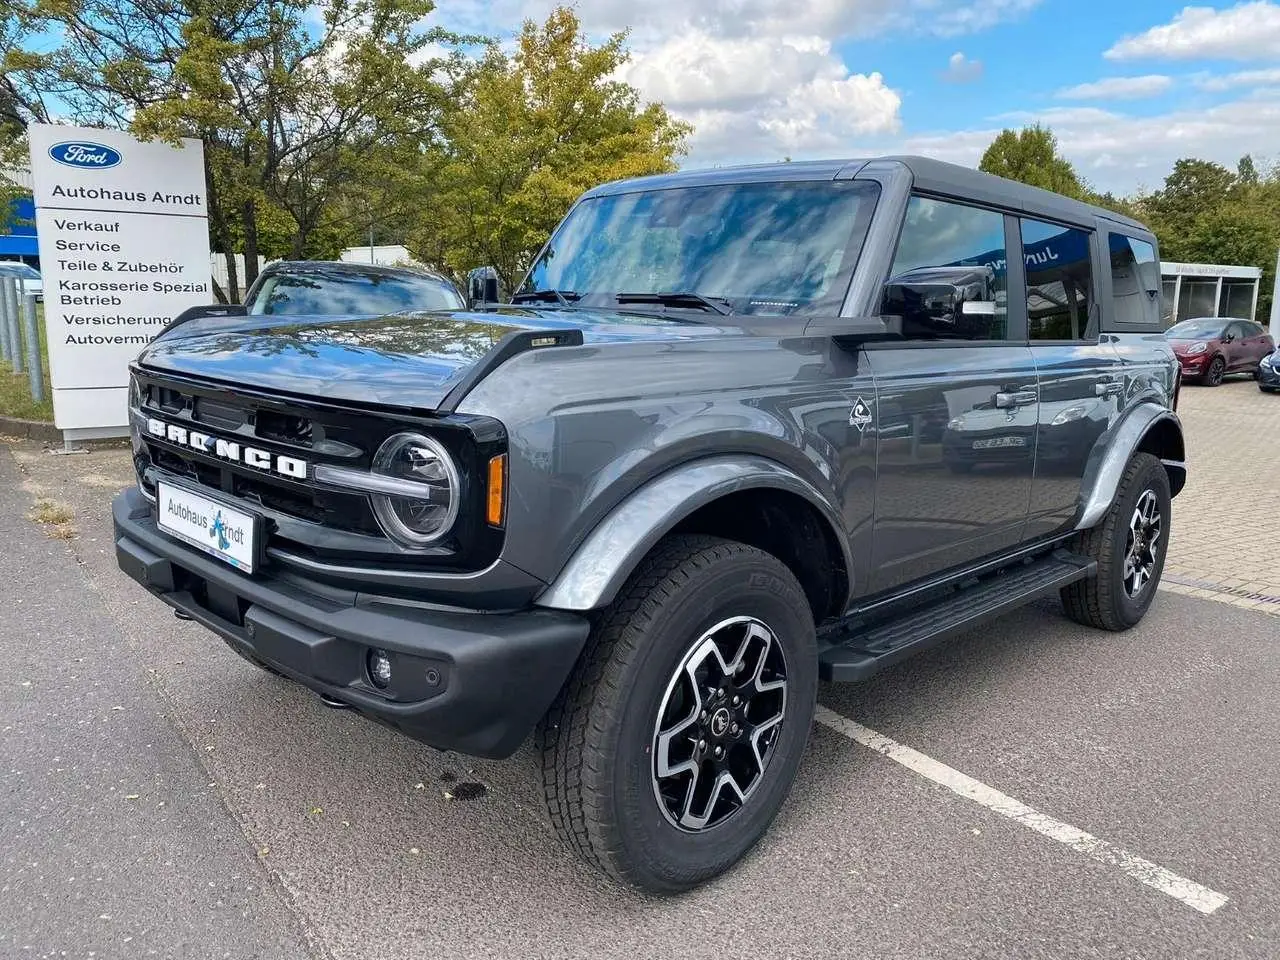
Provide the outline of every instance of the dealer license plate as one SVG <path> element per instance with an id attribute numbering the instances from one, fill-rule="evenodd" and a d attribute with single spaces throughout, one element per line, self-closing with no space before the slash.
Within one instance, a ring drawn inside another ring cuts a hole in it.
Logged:
<path id="1" fill-rule="evenodd" d="M 158 525 L 162 531 L 248 573 L 253 573 L 257 546 L 257 522 L 254 516 L 227 506 L 215 500 L 163 482 L 157 482 Z"/>

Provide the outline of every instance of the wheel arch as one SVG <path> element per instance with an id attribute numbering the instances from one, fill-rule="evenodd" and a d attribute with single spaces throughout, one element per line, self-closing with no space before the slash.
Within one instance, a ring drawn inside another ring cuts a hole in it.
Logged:
<path id="1" fill-rule="evenodd" d="M 1096 444 L 1086 468 L 1075 527 L 1079 530 L 1091 528 L 1104 516 L 1114 500 L 1126 465 L 1135 453 L 1148 453 L 1159 458 L 1168 475 L 1171 495 L 1175 496 L 1183 489 L 1186 479 L 1185 445 L 1181 422 L 1174 412 L 1155 402 L 1139 404 Z"/>
<path id="2" fill-rule="evenodd" d="M 534 600 L 537 606 L 569 610 L 593 610 L 609 604 L 650 550 L 671 533 L 699 533 L 715 535 L 756 546 L 778 557 L 797 576 L 809 599 L 816 623 L 843 611 L 851 592 L 852 561 L 837 510 L 806 480 L 781 463 L 757 456 L 723 456 L 686 463 L 647 482 L 609 512 L 583 541 L 547 588 Z"/>

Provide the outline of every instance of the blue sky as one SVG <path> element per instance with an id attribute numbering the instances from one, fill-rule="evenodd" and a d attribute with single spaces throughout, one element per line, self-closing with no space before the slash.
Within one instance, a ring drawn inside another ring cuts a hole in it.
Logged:
<path id="1" fill-rule="evenodd" d="M 1193 155 L 1232 164 L 1246 152 L 1262 162 L 1280 161 L 1280 0 L 1184 3 L 1136 0 L 725 0 L 579 0 L 576 8 L 592 35 L 630 27 L 634 60 L 622 73 L 628 81 L 697 127 L 684 166 L 909 151 L 973 165 L 998 130 L 1040 120 L 1055 129 L 1064 152 L 1094 186 L 1126 193 L 1158 187 L 1177 157 Z M 434 21 L 462 29 L 514 32 L 522 17 L 542 18 L 556 0 L 441 0 Z"/>
<path id="2" fill-rule="evenodd" d="M 1190 4 L 1160 0 L 578 0 L 571 0 L 590 35 L 598 39 L 627 28 L 633 57 L 620 76 L 696 127 L 683 166 L 912 152 L 973 166 L 999 130 L 1041 121 L 1055 130 L 1062 150 L 1093 187 L 1127 194 L 1157 188 L 1178 157 L 1195 156 L 1232 165 L 1246 152 L 1263 164 L 1280 163 L 1280 0 L 1203 0 Z M 541 21 L 561 0 L 440 0 L 428 22 L 467 32 L 514 37 L 525 17 Z"/>

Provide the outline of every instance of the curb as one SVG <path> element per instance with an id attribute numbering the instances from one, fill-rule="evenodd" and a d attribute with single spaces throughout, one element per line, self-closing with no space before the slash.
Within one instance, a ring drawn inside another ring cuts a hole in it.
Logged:
<path id="1" fill-rule="evenodd" d="M 29 440 L 59 442 L 63 441 L 62 432 L 51 423 L 0 416 L 0 434 Z"/>

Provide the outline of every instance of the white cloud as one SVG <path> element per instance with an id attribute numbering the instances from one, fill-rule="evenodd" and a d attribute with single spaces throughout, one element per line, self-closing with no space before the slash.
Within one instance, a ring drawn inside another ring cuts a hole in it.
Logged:
<path id="1" fill-rule="evenodd" d="M 1270 0 L 1253 0 L 1224 10 L 1201 6 L 1186 6 L 1170 23 L 1154 27 L 1140 34 L 1124 38 L 1104 53 L 1108 59 L 1121 60 L 1144 58 L 1180 59 L 1202 59 L 1215 58 L 1241 60 L 1274 58 L 1280 50 L 1280 5 Z"/>
<path id="2" fill-rule="evenodd" d="M 1280 84 L 1280 68 L 1242 71 L 1224 75 L 1213 75 L 1207 74 L 1196 76 L 1194 80 L 1195 85 L 1201 89 L 1212 92 L 1220 92 L 1240 87 L 1257 87 Z"/>
<path id="3" fill-rule="evenodd" d="M 980 79 L 984 71 L 983 63 L 975 59 L 967 59 L 963 52 L 956 52 L 948 59 L 948 66 L 942 75 L 944 80 L 953 83 L 968 83 Z"/>
<path id="4" fill-rule="evenodd" d="M 693 30 L 639 55 L 621 73 L 647 98 L 663 102 L 672 113 L 693 123 L 696 131 L 689 147 L 696 161 L 714 161 L 741 155 L 744 143 L 761 156 L 775 159 L 786 153 L 847 144 L 850 137 L 898 132 L 901 96 L 885 84 L 882 75 L 853 73 L 831 50 L 829 42 L 819 37 L 788 37 L 720 38 Z"/>
<path id="5" fill-rule="evenodd" d="M 831 56 L 829 44 L 819 38 L 795 38 L 781 40 L 765 37 L 721 40 L 701 32 L 688 32 L 638 57 L 623 71 L 627 80 L 637 86 L 646 96 L 676 110 L 715 108 L 730 110 L 750 108 L 821 77 L 841 77 L 846 71 L 841 62 Z"/>
<path id="6" fill-rule="evenodd" d="M 1039 5 L 1043 0 L 880 0 L 653 0 L 641 5 L 632 0 L 593 0 L 576 6 L 586 30 L 598 35 L 631 28 L 633 46 L 645 48 L 694 29 L 718 38 L 805 35 L 842 38 L 872 36 L 891 29 L 909 29 L 945 37 L 980 31 L 1021 15 Z M 439 5 L 431 20 L 456 29 L 485 34 L 506 30 L 517 31 L 523 19 L 544 20 L 551 10 L 565 0 L 456 0 Z"/>
<path id="7" fill-rule="evenodd" d="M 917 27 L 942 36 L 952 36 L 978 32 L 1019 16 L 1039 5 L 1040 0 L 988 0 L 984 2 L 956 4 L 947 0 L 916 0 L 905 5 L 907 9 L 903 19 Z"/>
<path id="8" fill-rule="evenodd" d="M 1111 77 L 1062 89 L 1054 93 L 1057 99 L 1083 100 L 1113 100 L 1140 99 L 1155 96 L 1169 90 L 1173 84 L 1172 77 L 1161 75 L 1147 75 L 1130 77 Z"/>
<path id="9" fill-rule="evenodd" d="M 901 145 L 901 149 L 975 167 L 983 152 L 1003 126 L 1019 126 L 1037 122 L 1050 126 L 1058 138 L 1061 151 L 1096 188 L 1127 193 L 1139 188 L 1157 188 L 1178 158 L 1192 156 L 1219 162 L 1232 168 L 1244 152 L 1263 157 L 1280 155 L 1280 97 L 1261 96 L 1244 98 L 1209 108 L 1182 109 L 1156 116 L 1138 116 L 1092 107 L 1062 107 L 1033 112 L 1021 112 L 992 117 L 990 127 L 909 137 Z"/>

